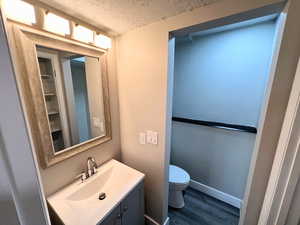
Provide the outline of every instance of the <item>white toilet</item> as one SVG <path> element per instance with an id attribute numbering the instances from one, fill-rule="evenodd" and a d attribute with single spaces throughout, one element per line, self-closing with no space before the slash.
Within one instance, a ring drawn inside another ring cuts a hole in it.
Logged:
<path id="1" fill-rule="evenodd" d="M 190 177 L 188 173 L 184 170 L 174 165 L 170 165 L 169 168 L 169 206 L 173 207 L 174 208 L 182 208 L 184 207 L 184 203 L 183 192 L 188 186 L 190 181 Z"/>

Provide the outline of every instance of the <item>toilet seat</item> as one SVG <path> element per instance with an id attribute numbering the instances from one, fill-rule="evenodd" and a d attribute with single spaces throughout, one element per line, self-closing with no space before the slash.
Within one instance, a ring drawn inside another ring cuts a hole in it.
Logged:
<path id="1" fill-rule="evenodd" d="M 185 184 L 189 183 L 190 179 L 190 177 L 188 173 L 184 170 L 174 165 L 170 165 L 169 168 L 169 183 L 172 184 L 176 185 Z"/>

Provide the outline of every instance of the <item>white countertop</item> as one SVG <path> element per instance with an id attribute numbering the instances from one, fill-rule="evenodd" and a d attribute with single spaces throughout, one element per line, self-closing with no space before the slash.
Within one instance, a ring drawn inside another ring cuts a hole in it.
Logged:
<path id="1" fill-rule="evenodd" d="M 144 174 L 115 160 L 111 160 L 99 167 L 97 173 L 82 183 L 81 179 L 67 186 L 61 190 L 50 196 L 47 199 L 50 205 L 65 225 L 95 225 L 100 222 L 125 198 L 128 193 L 144 179 Z M 106 193 L 106 198 L 103 200 L 99 200 L 98 197 L 101 192 Z"/>

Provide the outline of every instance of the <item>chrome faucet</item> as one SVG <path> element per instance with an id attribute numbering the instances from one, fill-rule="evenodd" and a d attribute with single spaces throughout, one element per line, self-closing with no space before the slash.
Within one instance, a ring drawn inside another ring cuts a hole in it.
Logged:
<path id="1" fill-rule="evenodd" d="M 93 175 L 97 172 L 97 168 L 98 168 L 97 164 L 94 158 L 92 157 L 88 157 L 87 162 L 87 178 L 92 176 Z"/>
<path id="2" fill-rule="evenodd" d="M 87 162 L 87 171 L 85 171 L 83 170 L 77 177 L 76 175 L 76 179 L 79 178 L 80 178 L 83 183 L 86 179 L 87 179 L 92 176 L 96 173 L 97 173 L 97 169 L 98 167 L 96 162 L 94 158 L 92 157 L 88 157 Z"/>

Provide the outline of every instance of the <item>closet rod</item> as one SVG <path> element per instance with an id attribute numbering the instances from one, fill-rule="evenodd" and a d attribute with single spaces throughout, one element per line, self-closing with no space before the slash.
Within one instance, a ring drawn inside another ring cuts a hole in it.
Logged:
<path id="1" fill-rule="evenodd" d="M 175 117 L 171 117 L 173 121 L 186 123 L 198 125 L 213 127 L 218 128 L 231 130 L 242 131 L 242 132 L 257 133 L 257 129 L 256 127 L 240 125 L 223 123 L 219 122 L 207 121 L 190 119 L 188 118 Z"/>

